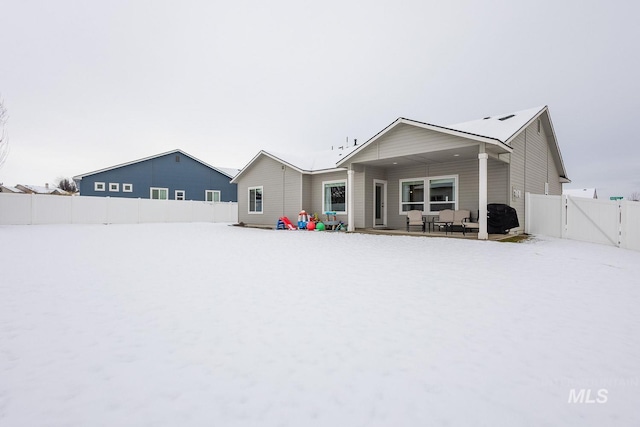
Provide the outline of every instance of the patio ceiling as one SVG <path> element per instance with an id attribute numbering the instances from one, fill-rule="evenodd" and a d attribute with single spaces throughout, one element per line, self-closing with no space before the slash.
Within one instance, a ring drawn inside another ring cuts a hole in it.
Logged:
<path id="1" fill-rule="evenodd" d="M 450 149 L 431 152 L 426 152 L 403 156 L 364 161 L 359 161 L 353 162 L 379 167 L 407 166 L 419 164 L 425 165 L 446 163 L 473 160 L 478 160 L 479 149 L 477 144 L 465 147 L 459 147 Z"/>

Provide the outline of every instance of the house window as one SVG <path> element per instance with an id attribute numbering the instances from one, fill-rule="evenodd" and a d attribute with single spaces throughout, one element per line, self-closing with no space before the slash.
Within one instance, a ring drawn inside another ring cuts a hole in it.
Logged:
<path id="1" fill-rule="evenodd" d="M 119 190 L 119 183 L 109 183 L 109 191 L 112 192 L 118 192 Z"/>
<path id="2" fill-rule="evenodd" d="M 150 190 L 150 197 L 151 199 L 160 200 L 167 200 L 168 198 L 168 189 L 166 188 L 161 188 L 151 187 Z"/>
<path id="3" fill-rule="evenodd" d="M 425 191 L 425 183 L 424 179 L 417 179 L 406 179 L 400 180 L 400 213 L 407 212 L 411 210 L 417 210 L 424 211 Z"/>
<path id="4" fill-rule="evenodd" d="M 95 182 L 94 185 L 94 191 L 105 191 L 105 189 L 106 187 L 104 182 Z"/>
<path id="5" fill-rule="evenodd" d="M 457 175 L 443 176 L 424 178 L 413 178 L 400 180 L 400 215 L 411 210 L 418 210 L 432 214 L 436 214 L 440 211 L 446 209 L 457 209 L 458 177 Z"/>
<path id="6" fill-rule="evenodd" d="M 457 210 L 457 176 L 445 176 L 443 177 L 437 177 L 429 178 L 429 208 L 430 212 L 435 213 L 445 209 Z"/>
<path id="7" fill-rule="evenodd" d="M 123 184 L 123 192 L 133 192 L 133 185 L 128 183 L 124 183 L 126 184 Z"/>
<path id="8" fill-rule="evenodd" d="M 249 208 L 248 213 L 253 214 L 263 214 L 263 187 L 261 186 L 259 187 L 250 187 L 248 190 L 248 206 Z"/>
<path id="9" fill-rule="evenodd" d="M 221 192 L 218 190 L 205 190 L 205 201 L 210 202 L 220 202 L 220 196 Z"/>
<path id="10" fill-rule="evenodd" d="M 346 181 L 335 181 L 331 182 L 323 182 L 323 211 L 325 212 L 329 211 L 344 214 L 346 213 Z"/>
<path id="11" fill-rule="evenodd" d="M 183 190 L 175 190 L 175 200 L 185 200 L 185 191 Z"/>

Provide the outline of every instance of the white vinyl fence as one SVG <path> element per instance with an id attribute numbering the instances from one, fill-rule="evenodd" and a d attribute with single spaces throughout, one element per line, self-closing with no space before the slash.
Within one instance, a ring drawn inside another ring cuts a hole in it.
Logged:
<path id="1" fill-rule="evenodd" d="M 640 251 L 640 202 L 620 200 L 616 201 L 611 201 L 565 196 L 552 196 L 538 195 L 526 193 L 526 201 L 527 207 L 525 229 L 525 233 L 546 235 L 550 236 L 610 245 Z"/>
<path id="2" fill-rule="evenodd" d="M 218 202 L 159 200 L 103 197 L 43 195 L 33 194 L 14 194 L 0 193 L 0 225 L 55 224 L 123 224 L 169 222 L 238 222 L 237 202 Z"/>

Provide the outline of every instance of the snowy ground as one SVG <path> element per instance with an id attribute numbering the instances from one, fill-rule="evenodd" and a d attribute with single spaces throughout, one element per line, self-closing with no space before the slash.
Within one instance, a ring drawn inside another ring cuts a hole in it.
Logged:
<path id="1" fill-rule="evenodd" d="M 543 238 L 518 244 L 432 238 L 246 229 L 218 224 L 154 224 L 94 226 L 0 226 L 2 265 L 0 285 L 0 426 L 469 426 L 627 426 L 640 424 L 640 253 L 597 245 Z M 569 399 L 584 389 L 582 399 Z"/>

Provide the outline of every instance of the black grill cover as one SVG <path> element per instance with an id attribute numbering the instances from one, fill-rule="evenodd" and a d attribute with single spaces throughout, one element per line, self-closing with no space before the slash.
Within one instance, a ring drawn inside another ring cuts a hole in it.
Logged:
<path id="1" fill-rule="evenodd" d="M 493 203 L 487 205 L 488 214 L 487 221 L 487 232 L 490 234 L 507 234 L 509 229 L 520 227 L 519 224 L 516 211 L 515 209 L 505 204 L 499 204 Z"/>

